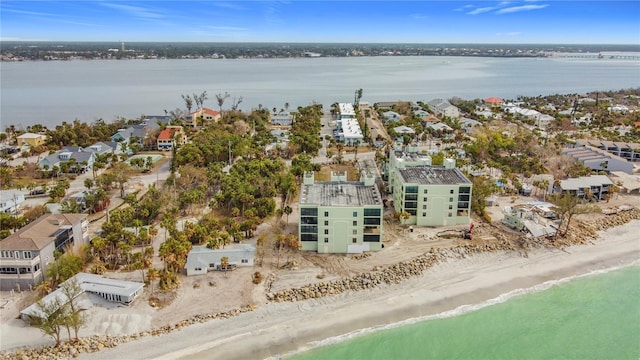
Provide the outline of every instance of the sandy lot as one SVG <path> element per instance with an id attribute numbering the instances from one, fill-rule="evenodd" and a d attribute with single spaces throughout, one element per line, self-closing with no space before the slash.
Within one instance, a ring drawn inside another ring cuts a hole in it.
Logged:
<path id="1" fill-rule="evenodd" d="M 129 307 L 112 307 L 105 303 L 90 310 L 91 321 L 81 332 L 82 337 L 97 334 L 120 335 L 131 334 L 170 324 L 200 314 L 220 312 L 252 304 L 258 309 L 230 319 L 219 319 L 186 327 L 165 335 L 144 337 L 139 340 L 97 353 L 82 355 L 88 359 L 161 359 L 264 358 L 307 348 L 324 339 L 369 327 L 381 326 L 406 319 L 442 313 L 466 305 L 481 303 L 518 289 L 539 285 L 547 281 L 560 279 L 616 266 L 626 266 L 640 260 L 640 243 L 637 236 L 640 220 L 609 230 L 595 244 L 565 249 L 541 249 L 529 252 L 527 258 L 516 252 L 486 253 L 437 265 L 422 275 L 395 285 L 385 285 L 374 289 L 291 303 L 268 303 L 265 293 L 353 275 L 411 259 L 435 248 L 444 248 L 469 241 L 460 239 L 445 239 L 434 236 L 440 229 L 417 228 L 412 232 L 390 219 L 385 222 L 384 251 L 365 256 L 294 253 L 282 254 L 279 264 L 290 262 L 291 267 L 277 269 L 275 255 L 267 256 L 262 267 L 243 268 L 227 273 L 211 272 L 206 275 L 180 278 L 182 285 L 178 292 L 158 296 L 169 301 L 161 307 L 150 305 L 150 288 Z M 14 317 L 33 300 L 33 293 L 18 294 L 2 293 L 0 299 L 1 320 L 0 331 L 0 351 L 19 347 L 52 344 L 52 340 Z M 519 234 L 477 223 L 474 229 L 474 242 L 489 242 L 499 238 L 516 238 Z M 640 198 L 621 196 L 605 206 L 630 204 L 640 208 Z M 109 277 L 141 281 L 141 272 L 109 273 Z M 251 284 L 251 275 L 259 270 L 266 280 L 258 285 Z M 270 224 L 264 224 L 258 231 L 270 233 L 274 231 Z M 296 224 L 290 223 L 282 232 L 296 232 Z M 503 206 L 510 202 L 510 198 L 502 198 Z"/>

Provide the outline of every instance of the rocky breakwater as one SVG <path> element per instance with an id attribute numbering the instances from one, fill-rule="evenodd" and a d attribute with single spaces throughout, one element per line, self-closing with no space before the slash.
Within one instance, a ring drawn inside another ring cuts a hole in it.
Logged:
<path id="1" fill-rule="evenodd" d="M 433 248 L 427 253 L 405 262 L 401 262 L 385 268 L 348 277 L 333 281 L 310 284 L 297 288 L 288 289 L 267 294 L 267 300 L 276 302 L 291 301 L 298 301 L 338 294 L 348 291 L 359 291 L 374 288 L 383 284 L 396 284 L 402 281 L 422 274 L 427 270 L 437 264 L 452 259 L 465 258 L 474 254 L 492 251 L 511 251 L 515 250 L 514 246 L 507 241 L 501 241 L 484 245 L 466 244 L 447 249 Z"/>
<path id="2" fill-rule="evenodd" d="M 0 360 L 51 360 L 66 359 L 78 357 L 82 353 L 91 353 L 100 351 L 106 348 L 112 348 L 124 343 L 130 342 L 145 336 L 157 336 L 171 332 L 193 324 L 206 322 L 215 319 L 223 319 L 230 318 L 255 309 L 254 306 L 250 305 L 228 311 L 197 315 L 173 324 L 164 326 L 150 330 L 128 335 L 116 336 L 110 336 L 98 335 L 79 339 L 78 341 L 65 341 L 57 346 L 50 346 L 28 349 L 20 349 L 0 354 Z"/>
<path id="3" fill-rule="evenodd" d="M 381 285 L 398 283 L 409 278 L 420 275 L 430 268 L 437 264 L 448 260 L 465 258 L 480 253 L 503 251 L 521 252 L 523 244 L 515 244 L 504 238 L 497 241 L 485 244 L 468 243 L 450 248 L 433 248 L 428 252 L 409 261 L 403 262 L 384 268 L 333 281 L 310 284 L 301 287 L 266 293 L 267 300 L 277 302 L 287 301 L 292 302 L 339 294 L 348 291 L 359 291 L 376 287 Z M 625 224 L 631 220 L 640 219 L 640 210 L 633 208 L 633 209 L 602 218 L 591 223 L 579 222 L 574 223 L 570 232 L 566 237 L 557 239 L 550 238 L 538 243 L 530 242 L 523 246 L 531 248 L 543 246 L 561 248 L 572 245 L 585 244 L 598 238 L 597 232 Z"/>

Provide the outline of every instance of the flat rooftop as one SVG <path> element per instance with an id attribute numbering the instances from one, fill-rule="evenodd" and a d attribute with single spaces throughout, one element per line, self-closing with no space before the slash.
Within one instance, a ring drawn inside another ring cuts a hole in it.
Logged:
<path id="1" fill-rule="evenodd" d="M 403 183 L 407 183 L 423 185 L 442 185 L 465 184 L 471 184 L 471 181 L 465 177 L 460 170 L 456 168 L 450 169 L 446 169 L 440 166 L 416 166 L 414 167 L 410 167 L 398 170 L 403 179 Z"/>
<path id="2" fill-rule="evenodd" d="M 307 205 L 334 206 L 354 206 L 377 205 L 382 205 L 382 201 L 377 186 L 373 185 L 365 185 L 361 182 L 337 182 L 318 182 L 311 184 L 302 185 L 300 197 L 300 205 Z"/>

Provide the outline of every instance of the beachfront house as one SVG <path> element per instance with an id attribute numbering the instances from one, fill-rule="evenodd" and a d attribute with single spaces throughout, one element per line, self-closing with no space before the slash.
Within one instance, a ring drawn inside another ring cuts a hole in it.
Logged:
<path id="1" fill-rule="evenodd" d="M 303 177 L 303 183 L 300 190 L 299 211 L 299 224 L 298 235 L 304 251 L 316 251 L 320 253 L 359 253 L 371 251 L 379 251 L 382 247 L 383 223 L 383 204 L 378 188 L 375 183 L 375 176 L 368 172 L 363 172 L 360 181 L 347 181 L 346 173 L 332 172 L 330 181 L 322 182 L 315 182 L 313 172 L 306 172 Z"/>
<path id="2" fill-rule="evenodd" d="M 356 116 L 356 114 L 352 104 L 348 103 L 339 103 L 339 113 L 337 123 L 337 127 L 334 131 L 337 136 L 337 141 L 343 142 L 346 146 L 356 146 L 362 144 L 364 139 L 363 134 Z"/>
<path id="3" fill-rule="evenodd" d="M 554 194 L 564 194 L 568 193 L 581 199 L 588 200 L 601 200 L 606 199 L 610 191 L 610 187 L 614 184 L 606 175 L 592 175 L 588 176 L 561 180 L 552 185 L 552 190 Z"/>
<path id="4" fill-rule="evenodd" d="M 67 282 L 75 281 L 80 289 L 79 298 L 89 294 L 99 297 L 109 302 L 127 305 L 131 304 L 143 291 L 145 283 L 112 279 L 99 275 L 87 273 L 79 273 L 66 281 Z M 64 295 L 61 284 L 57 289 L 44 297 L 41 300 L 45 305 L 52 304 L 56 301 L 63 305 L 67 303 L 69 299 Z M 39 318 L 44 315 L 37 303 L 34 303 L 20 312 L 22 319 L 27 322 L 34 317 Z M 88 307 L 85 301 L 80 306 L 86 310 L 92 303 Z"/>
<path id="5" fill-rule="evenodd" d="M 24 290 L 39 284 L 43 279 L 48 265 L 54 261 L 54 251 L 64 252 L 68 247 L 77 248 L 81 245 L 90 243 L 88 229 L 89 223 L 85 214 L 46 214 L 0 241 L 0 290 L 4 291 L 13 290 Z"/>
<path id="6" fill-rule="evenodd" d="M 111 136 L 111 141 L 114 142 L 120 143 L 120 147 L 118 150 L 128 154 L 134 153 L 133 152 L 129 145 L 136 144 L 142 149 L 148 144 L 154 133 L 159 127 L 158 123 L 149 121 L 150 122 L 144 122 L 140 124 L 130 125 L 125 128 L 119 129 L 115 134 Z M 152 143 L 148 145 L 154 145 Z"/>
<path id="7" fill-rule="evenodd" d="M 209 271 L 215 270 L 222 265 L 222 258 L 226 257 L 229 265 L 234 265 L 240 267 L 252 267 L 254 264 L 255 252 L 255 248 L 248 244 L 238 244 L 234 247 L 221 249 L 210 249 L 204 246 L 194 246 L 189 253 L 186 261 L 185 268 L 187 276 L 206 274 Z"/>

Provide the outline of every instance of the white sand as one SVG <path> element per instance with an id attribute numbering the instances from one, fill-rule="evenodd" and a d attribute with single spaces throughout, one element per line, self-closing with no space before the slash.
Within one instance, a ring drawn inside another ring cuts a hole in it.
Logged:
<path id="1" fill-rule="evenodd" d="M 344 293 L 336 296 L 291 303 L 271 303 L 260 306 L 257 310 L 229 319 L 212 321 L 187 327 L 162 336 L 148 337 L 97 353 L 81 355 L 85 359 L 253 359 L 264 358 L 310 347 L 312 343 L 360 329 L 383 325 L 417 317 L 441 313 L 468 304 L 478 304 L 514 290 L 528 288 L 548 281 L 566 278 L 595 271 L 638 263 L 640 259 L 640 221 L 635 221 L 602 233 L 602 239 L 594 244 L 569 248 L 565 251 L 554 249 L 542 249 L 530 252 L 528 258 L 506 253 L 483 254 L 466 259 L 437 265 L 423 275 L 397 284 L 366 291 Z"/>

